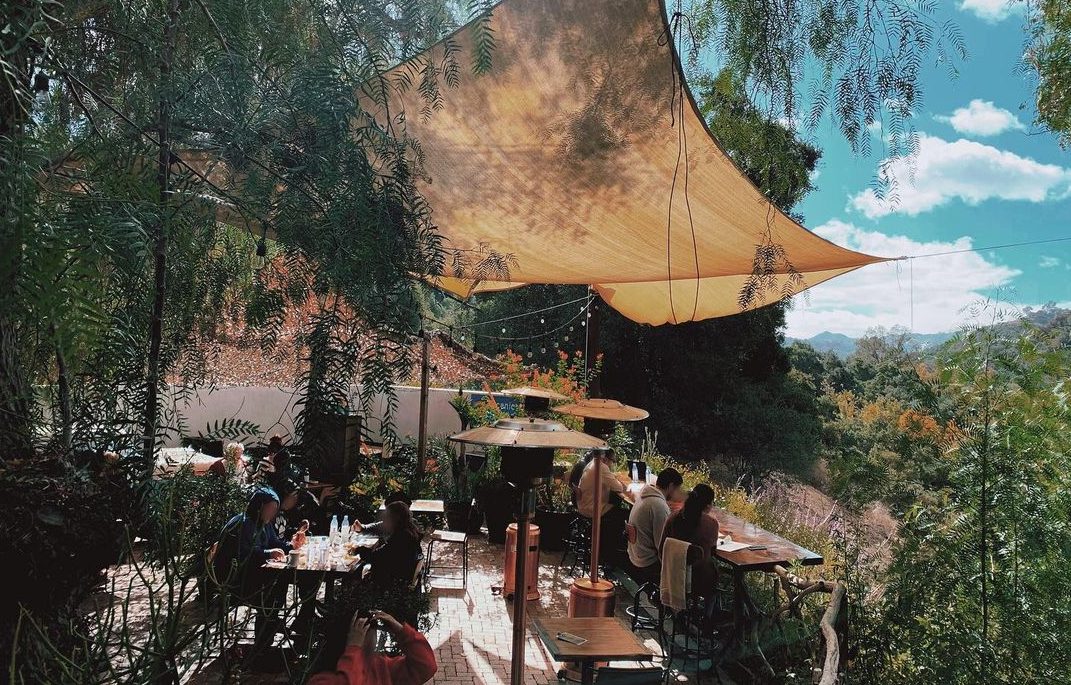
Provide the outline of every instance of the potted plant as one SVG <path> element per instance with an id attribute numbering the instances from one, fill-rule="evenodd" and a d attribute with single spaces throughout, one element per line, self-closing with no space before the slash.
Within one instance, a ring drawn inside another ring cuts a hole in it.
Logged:
<path id="1" fill-rule="evenodd" d="M 517 504 L 517 491 L 501 474 L 501 457 L 499 449 L 495 447 L 488 447 L 486 451 L 487 460 L 483 468 L 479 473 L 479 483 L 477 489 L 477 499 L 486 517 L 489 543 L 501 544 L 505 543 L 505 535 L 508 524 L 513 522 Z"/>
<path id="2" fill-rule="evenodd" d="M 470 522 L 473 506 L 473 482 L 464 460 L 464 445 L 459 447 L 449 442 L 444 436 L 433 437 L 429 446 L 429 473 L 432 477 L 430 483 L 432 496 L 443 500 L 445 517 L 448 529 L 454 531 L 470 531 Z"/>
<path id="3" fill-rule="evenodd" d="M 563 550 L 570 523 L 577 514 L 572 502 L 572 491 L 567 481 L 556 479 L 539 488 L 535 518 L 535 523 L 540 529 L 540 547 L 547 550 Z"/>

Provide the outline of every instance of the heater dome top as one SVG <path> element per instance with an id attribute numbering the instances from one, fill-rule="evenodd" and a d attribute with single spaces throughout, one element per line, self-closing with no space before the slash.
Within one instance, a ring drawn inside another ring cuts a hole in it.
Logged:
<path id="1" fill-rule="evenodd" d="M 611 399 L 589 398 L 576 403 L 554 407 L 553 411 L 580 417 L 610 421 L 640 421 L 649 417 L 649 411 L 624 404 L 619 401 Z"/>
<path id="2" fill-rule="evenodd" d="M 571 430 L 560 422 L 533 418 L 509 418 L 499 420 L 492 426 L 477 427 L 451 436 L 450 440 L 463 443 L 538 449 L 555 448 L 570 449 L 603 449 L 607 447 L 604 441 L 580 432 Z"/>

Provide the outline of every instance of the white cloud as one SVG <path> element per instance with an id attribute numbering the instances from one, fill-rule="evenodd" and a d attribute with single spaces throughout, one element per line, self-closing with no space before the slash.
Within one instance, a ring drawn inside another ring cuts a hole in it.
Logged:
<path id="1" fill-rule="evenodd" d="M 971 205 L 990 199 L 1019 200 L 1039 202 L 1067 195 L 1071 184 L 1071 171 L 1056 165 L 1040 163 L 1032 159 L 974 141 L 962 139 L 951 142 L 920 132 L 918 152 L 916 156 L 884 160 L 881 174 L 893 190 L 884 200 L 869 188 L 850 198 L 850 206 L 872 219 L 895 213 L 914 215 L 931 210 L 957 198 Z"/>
<path id="2" fill-rule="evenodd" d="M 1042 268 L 1054 268 L 1060 266 L 1062 262 L 1060 258 L 1049 256 L 1042 256 L 1038 265 Z"/>
<path id="3" fill-rule="evenodd" d="M 1025 126 L 1014 113 L 1006 109 L 998 107 L 992 102 L 979 99 L 972 99 L 967 107 L 956 108 L 950 116 L 941 115 L 934 117 L 939 121 L 950 124 L 956 131 L 964 134 L 980 136 L 989 136 L 996 135 L 1011 129 L 1024 130 Z"/>
<path id="4" fill-rule="evenodd" d="M 827 330 L 857 337 L 873 327 L 912 326 L 917 333 L 943 332 L 955 329 L 972 318 L 965 309 L 985 299 L 983 291 L 1008 286 L 1021 272 L 998 263 L 983 254 L 967 252 L 915 260 L 870 265 L 810 289 L 808 298 L 797 296 L 787 314 L 787 336 L 805 338 Z M 934 241 L 922 242 L 908 238 L 860 228 L 839 220 L 833 220 L 817 228 L 815 232 L 838 244 L 872 254 L 888 256 L 908 256 L 972 248 L 971 238 L 963 237 L 951 242 Z"/>
<path id="5" fill-rule="evenodd" d="M 995 23 L 1002 21 L 1023 8 L 1019 7 L 1022 3 L 1015 0 L 960 0 L 959 9 L 972 13 L 984 21 Z"/>

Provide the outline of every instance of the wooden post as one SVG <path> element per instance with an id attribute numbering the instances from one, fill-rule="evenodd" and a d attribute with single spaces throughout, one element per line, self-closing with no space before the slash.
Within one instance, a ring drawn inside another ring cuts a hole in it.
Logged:
<path id="1" fill-rule="evenodd" d="M 420 334 L 422 342 L 419 412 L 416 476 L 417 487 L 422 487 L 425 474 L 427 446 L 427 423 L 429 388 L 430 356 L 430 338 L 427 332 L 422 330 Z"/>

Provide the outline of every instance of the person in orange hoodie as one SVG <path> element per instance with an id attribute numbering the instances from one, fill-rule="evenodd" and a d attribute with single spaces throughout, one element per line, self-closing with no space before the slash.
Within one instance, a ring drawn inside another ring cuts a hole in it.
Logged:
<path id="1" fill-rule="evenodd" d="M 356 615 L 351 625 L 345 651 L 338 661 L 335 671 L 316 674 L 308 681 L 308 685 L 422 685 L 430 680 L 438 670 L 434 653 L 426 638 L 409 625 L 404 625 L 385 612 L 376 611 L 372 618 Z M 375 652 L 377 637 L 376 625 L 378 621 L 393 637 L 401 652 L 401 656 L 391 656 Z"/>

